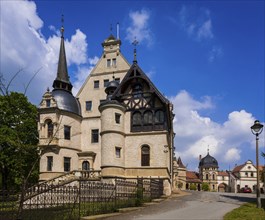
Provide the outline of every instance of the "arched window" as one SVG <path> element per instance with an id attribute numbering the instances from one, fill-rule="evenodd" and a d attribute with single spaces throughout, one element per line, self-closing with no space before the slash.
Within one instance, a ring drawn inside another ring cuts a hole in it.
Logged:
<path id="1" fill-rule="evenodd" d="M 154 123 L 153 122 L 153 115 L 151 111 L 146 111 L 144 114 L 144 120 L 143 120 L 145 125 L 150 124 Z"/>
<path id="2" fill-rule="evenodd" d="M 47 137 L 49 138 L 53 137 L 53 131 L 54 127 L 52 122 L 50 119 L 46 121 L 47 127 Z"/>
<path id="3" fill-rule="evenodd" d="M 141 166 L 150 166 L 150 147 L 147 145 L 143 145 L 141 149 Z"/>
<path id="4" fill-rule="evenodd" d="M 82 166 L 82 170 L 89 170 L 90 169 L 90 165 L 88 161 L 83 161 Z"/>
<path id="5" fill-rule="evenodd" d="M 164 112 L 162 110 L 158 110 L 157 112 L 156 110 L 155 117 L 155 123 L 156 123 L 160 124 L 158 123 L 164 123 Z"/>
<path id="6" fill-rule="evenodd" d="M 212 177 L 213 180 L 215 180 L 215 174 L 213 174 Z"/>
<path id="7" fill-rule="evenodd" d="M 139 112 L 135 112 L 134 114 L 133 112 L 132 121 L 132 125 L 134 126 L 141 125 L 141 113 Z"/>
<path id="8" fill-rule="evenodd" d="M 206 174 L 206 180 L 210 179 L 209 178 L 208 174 Z"/>

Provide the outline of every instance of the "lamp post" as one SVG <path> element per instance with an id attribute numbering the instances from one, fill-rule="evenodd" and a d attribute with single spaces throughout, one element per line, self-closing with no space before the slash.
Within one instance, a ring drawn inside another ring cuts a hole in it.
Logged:
<path id="1" fill-rule="evenodd" d="M 263 125 L 257 120 L 255 120 L 254 125 L 251 126 L 251 130 L 252 132 L 256 137 L 256 160 L 257 176 L 257 185 L 256 189 L 257 199 L 257 208 L 261 208 L 260 190 L 259 177 L 259 154 L 258 147 L 259 133 L 260 135 L 263 129 Z"/>

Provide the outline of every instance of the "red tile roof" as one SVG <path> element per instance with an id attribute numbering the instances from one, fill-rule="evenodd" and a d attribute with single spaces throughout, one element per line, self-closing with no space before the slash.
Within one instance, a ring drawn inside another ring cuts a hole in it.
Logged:
<path id="1" fill-rule="evenodd" d="M 198 173 L 190 171 L 187 171 L 186 174 L 186 181 L 190 183 L 199 183 L 203 182 L 199 179 L 199 177 Z"/>
<path id="2" fill-rule="evenodd" d="M 219 171 L 218 174 L 218 176 L 229 176 L 229 174 L 228 173 L 223 171 Z"/>
<path id="3" fill-rule="evenodd" d="M 246 165 L 244 164 L 237 166 L 232 170 L 233 174 L 234 172 L 238 172 Z"/>

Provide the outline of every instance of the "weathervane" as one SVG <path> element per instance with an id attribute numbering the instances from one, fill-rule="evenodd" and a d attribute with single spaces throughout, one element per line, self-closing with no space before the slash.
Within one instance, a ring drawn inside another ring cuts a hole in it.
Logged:
<path id="1" fill-rule="evenodd" d="M 110 26 L 110 34 L 112 34 L 113 28 L 111 23 Z"/>
<path id="2" fill-rule="evenodd" d="M 61 37 L 65 37 L 63 36 L 64 30 L 64 16 L 62 13 L 61 18 L 61 24 L 62 22 L 61 29 Z"/>
<path id="3" fill-rule="evenodd" d="M 132 43 L 134 46 L 134 61 L 132 62 L 137 63 L 136 54 L 136 47 L 138 44 L 139 43 L 136 39 L 136 36 L 134 40 Z"/>

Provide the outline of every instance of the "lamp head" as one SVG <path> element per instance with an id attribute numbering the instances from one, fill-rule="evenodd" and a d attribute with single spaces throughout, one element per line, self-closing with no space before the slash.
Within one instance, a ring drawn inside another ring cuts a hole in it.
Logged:
<path id="1" fill-rule="evenodd" d="M 259 120 L 255 120 L 254 125 L 251 126 L 251 130 L 253 134 L 258 135 L 262 132 L 263 128 L 263 126 L 264 125 L 260 124 Z"/>

